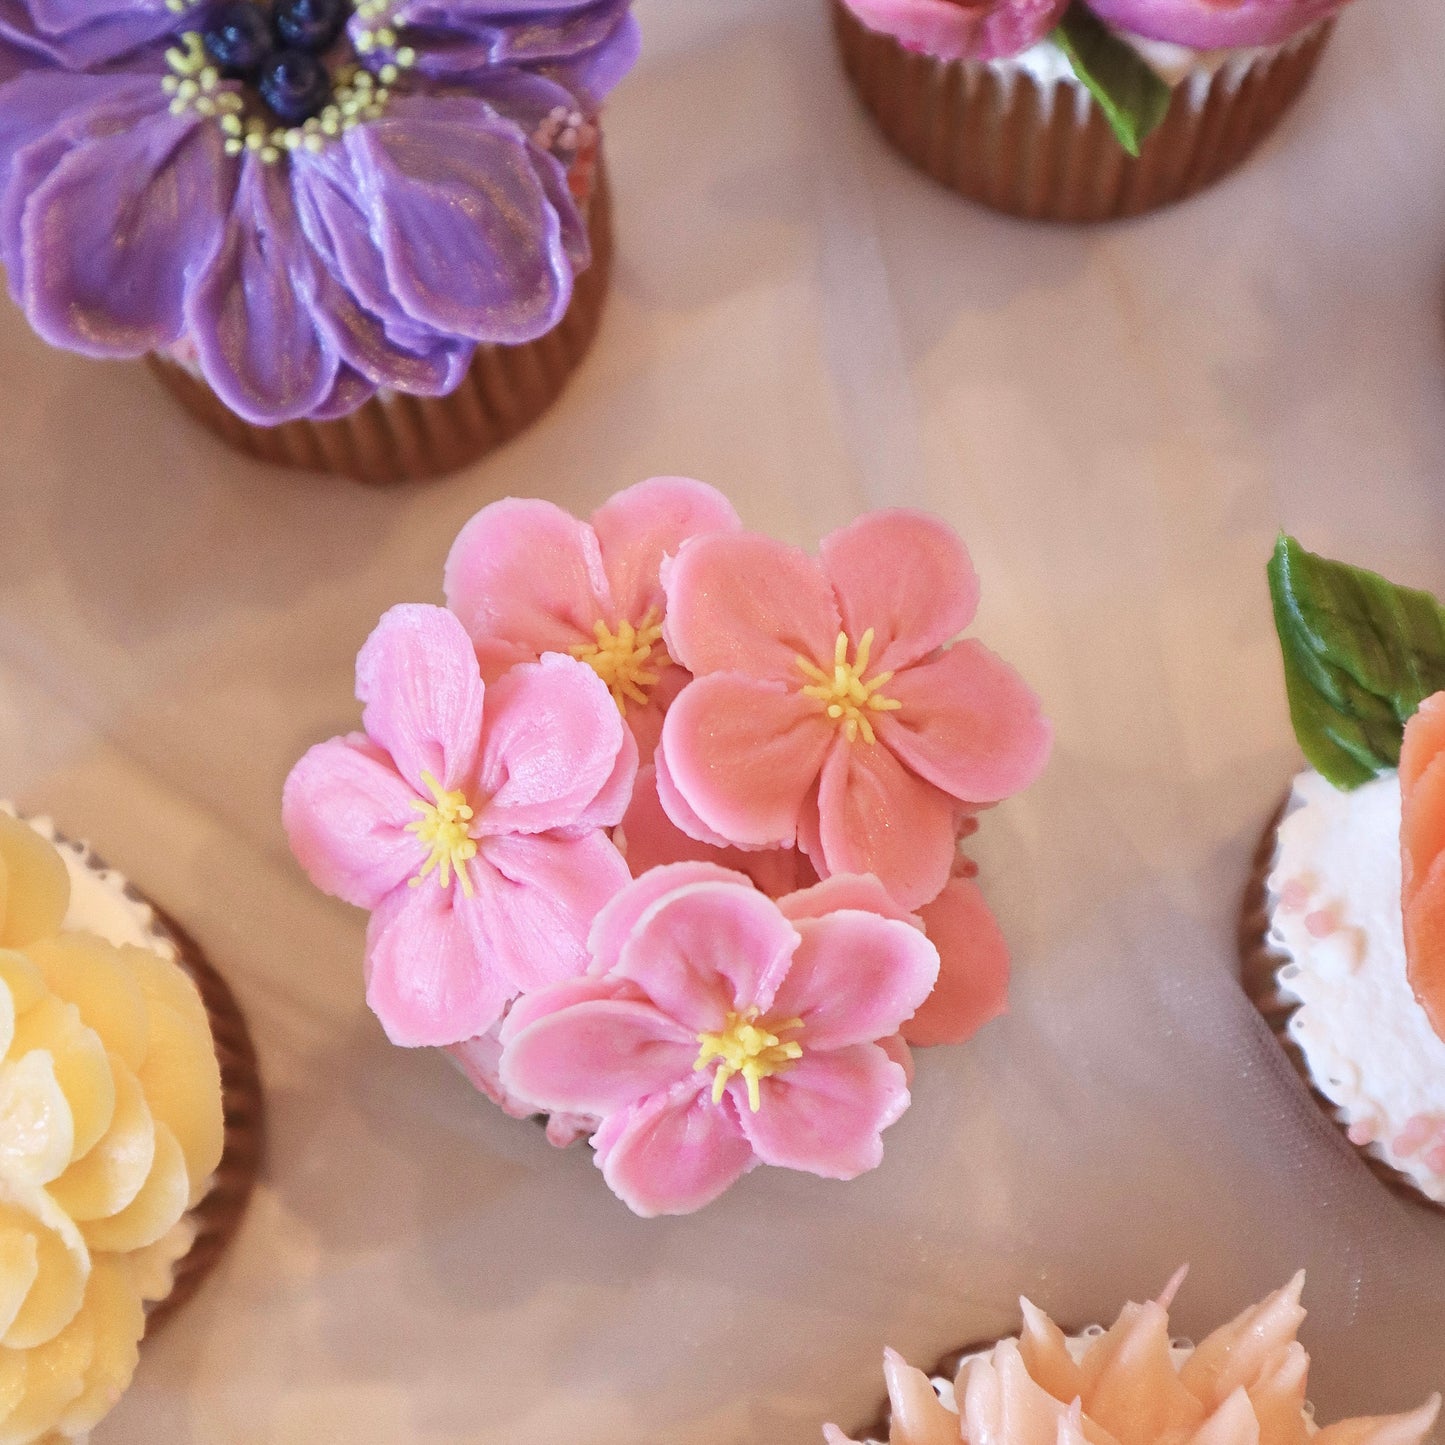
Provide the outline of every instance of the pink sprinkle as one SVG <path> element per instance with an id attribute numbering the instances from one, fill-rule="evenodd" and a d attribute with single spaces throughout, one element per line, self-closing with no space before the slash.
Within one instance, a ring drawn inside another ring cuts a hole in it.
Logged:
<path id="1" fill-rule="evenodd" d="M 1297 877 L 1286 882 L 1280 894 L 1279 907 L 1282 912 L 1291 913 L 1300 912 L 1307 906 L 1311 889 L 1305 879 Z"/>
<path id="2" fill-rule="evenodd" d="M 1431 1171 L 1438 1175 L 1445 1176 L 1445 1143 L 1441 1143 L 1434 1146 L 1424 1157 L 1424 1162 Z"/>
<path id="3" fill-rule="evenodd" d="M 1408 1157 L 1416 1152 L 1432 1139 L 1439 1122 L 1438 1118 L 1421 1114 L 1414 1116 L 1408 1120 L 1392 1145 L 1394 1152 L 1402 1157 Z"/>
<path id="4" fill-rule="evenodd" d="M 1304 918 L 1304 925 L 1309 934 L 1316 939 L 1324 939 L 1336 932 L 1340 924 L 1332 907 L 1311 912 Z"/>
<path id="5" fill-rule="evenodd" d="M 1348 1137 L 1351 1143 L 1358 1147 L 1364 1147 L 1374 1142 L 1378 1137 L 1378 1126 L 1375 1120 L 1360 1120 L 1351 1125 L 1348 1131 Z"/>

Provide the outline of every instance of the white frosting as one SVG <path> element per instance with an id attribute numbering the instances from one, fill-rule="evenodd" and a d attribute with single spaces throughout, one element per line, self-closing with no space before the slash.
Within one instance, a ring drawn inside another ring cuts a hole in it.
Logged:
<path id="1" fill-rule="evenodd" d="M 158 924 L 151 906 L 130 894 L 128 881 L 118 872 L 101 865 L 85 844 L 58 838 L 53 821 L 45 816 L 25 818 L 31 828 L 56 846 L 69 872 L 71 888 L 69 907 L 62 925 L 65 930 L 91 932 L 115 946 L 140 946 L 178 962 L 177 949 Z M 0 800 L 0 810 L 18 817 L 14 805 Z"/>
<path id="2" fill-rule="evenodd" d="M 1316 25 L 1280 45 L 1248 48 L 1201 50 L 1119 31 L 1114 32 L 1141 56 L 1148 66 L 1175 90 L 1184 87 L 1190 102 L 1201 103 L 1213 79 L 1223 71 L 1230 85 L 1237 88 L 1256 64 L 1294 49 L 1316 33 Z M 990 69 L 1004 75 L 1022 72 L 1046 89 L 1068 83 L 1085 95 L 1089 94 L 1074 72 L 1065 53 L 1053 40 L 1046 38 L 1019 55 L 987 62 Z"/>
<path id="3" fill-rule="evenodd" d="M 1436 1035 L 1407 981 L 1401 902 L 1400 824 L 1401 798 L 1397 775 L 1390 773 L 1349 793 L 1337 789 L 1311 770 L 1295 779 L 1290 811 L 1280 827 L 1274 866 L 1269 878 L 1270 943 L 1290 958 L 1277 975 L 1281 993 L 1300 1004 L 1288 1022 L 1289 1033 L 1302 1050 L 1313 1084 L 1332 1102 L 1353 1140 L 1399 1172 L 1431 1199 L 1445 1203 L 1445 1041 Z"/>

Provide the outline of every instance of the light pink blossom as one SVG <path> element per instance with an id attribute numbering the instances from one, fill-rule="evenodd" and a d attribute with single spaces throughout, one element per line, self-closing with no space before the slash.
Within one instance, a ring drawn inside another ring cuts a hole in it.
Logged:
<path id="1" fill-rule="evenodd" d="M 687 1213 L 706 1205 L 759 1162 L 847 1180 L 881 1163 L 882 1133 L 908 1106 L 907 1073 L 895 1035 L 928 995 L 939 970 L 936 951 L 917 926 L 854 908 L 801 903 L 790 914 L 736 873 L 705 863 L 682 863 L 647 871 L 601 910 L 588 943 L 594 962 L 589 976 L 531 994 L 517 1003 L 503 1025 L 500 1077 L 506 1089 L 545 1108 L 600 1116 L 603 1121 L 592 1141 L 600 1168 L 613 1192 L 640 1215 Z"/>
<path id="2" fill-rule="evenodd" d="M 660 476 L 615 494 L 585 523 L 545 500 L 508 498 L 485 507 L 465 525 L 451 549 L 445 568 L 445 598 L 473 639 L 484 676 L 489 679 L 519 661 L 533 661 L 547 651 L 565 653 L 586 662 L 604 680 L 646 760 L 654 750 L 667 706 L 688 678 L 662 644 L 665 601 L 658 573 L 664 559 L 690 537 L 739 529 L 737 513 L 721 493 L 701 482 Z"/>
<path id="3" fill-rule="evenodd" d="M 283 791 L 283 819 L 294 854 L 319 888 L 371 912 L 366 945 L 367 999 L 394 1043 L 410 1046 L 453 1044 L 485 1033 L 517 994 L 577 975 L 587 966 L 586 935 L 599 910 L 628 880 L 626 865 L 607 833 L 624 812 L 636 770 L 636 748 L 602 682 L 584 664 L 556 654 L 514 668 L 484 687 L 470 641 L 458 620 L 443 608 L 407 604 L 387 612 L 357 657 L 357 683 L 365 731 L 315 745 L 294 768 Z"/>
<path id="4" fill-rule="evenodd" d="M 656 768 L 648 766 L 639 769 L 632 800 L 619 831 L 630 870 L 635 878 L 652 868 L 685 861 L 707 862 L 747 873 L 757 887 L 779 902 L 790 917 L 796 903 L 788 898 L 827 899 L 832 908 L 858 907 L 922 927 L 939 952 L 940 969 L 934 990 L 900 1032 L 909 1045 L 924 1046 L 963 1042 L 1006 1010 L 1010 967 L 1009 951 L 1001 930 L 974 878 L 977 869 L 959 854 L 949 881 L 938 898 L 913 913 L 902 909 L 873 877 L 835 876 L 822 889 L 807 856 L 797 847 L 747 851 L 709 844 L 690 837 L 671 821 L 658 797 Z M 976 830 L 976 821 L 965 820 L 964 835 Z"/>
<path id="5" fill-rule="evenodd" d="M 1089 8 L 1108 24 L 1143 37 L 1199 49 L 1248 48 L 1281 44 L 1344 8 L 1348 0 L 1087 0 Z"/>
<path id="6" fill-rule="evenodd" d="M 897 510 L 872 513 L 823 539 L 818 559 L 757 534 L 703 536 L 686 543 L 664 569 L 668 651 L 695 675 L 667 713 L 657 761 L 661 801 L 675 822 L 692 837 L 747 848 L 801 845 L 821 874 L 874 873 L 905 908 L 935 900 L 950 878 L 960 820 L 972 809 L 1008 798 L 1037 777 L 1047 759 L 1052 735 L 1036 698 L 1011 667 L 974 640 L 952 641 L 975 615 L 979 587 L 963 543 L 942 521 L 924 514 Z"/>
<path id="7" fill-rule="evenodd" d="M 946 60 L 989 60 L 1017 56 L 1045 38 L 1061 19 L 1070 0 L 847 0 L 849 6 L 868 27 L 896 38 L 903 46 Z"/>

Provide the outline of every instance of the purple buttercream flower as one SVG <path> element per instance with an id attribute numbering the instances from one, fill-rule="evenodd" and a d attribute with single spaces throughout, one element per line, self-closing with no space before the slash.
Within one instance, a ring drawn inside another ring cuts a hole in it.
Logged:
<path id="1" fill-rule="evenodd" d="M 0 249 L 11 293 L 45 341 L 93 356 L 129 358 L 164 350 L 192 362 L 229 408 L 258 425 L 346 414 L 380 389 L 441 396 L 458 386 L 479 343 L 519 344 L 549 332 L 566 313 L 575 274 L 590 261 L 585 217 L 598 106 L 635 59 L 638 37 L 625 0 L 349 0 L 346 31 L 322 56 L 319 98 L 302 121 L 282 119 L 273 90 L 223 70 L 203 39 L 214 0 L 0 0 Z"/>

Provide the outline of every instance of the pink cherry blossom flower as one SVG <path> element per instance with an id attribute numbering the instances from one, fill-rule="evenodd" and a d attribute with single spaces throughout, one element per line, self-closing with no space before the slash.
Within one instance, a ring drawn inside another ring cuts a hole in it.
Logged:
<path id="1" fill-rule="evenodd" d="M 708 1203 L 759 1162 L 848 1180 L 882 1162 L 882 1132 L 909 1104 L 905 1055 L 894 1036 L 932 990 L 938 968 L 937 952 L 917 927 L 849 907 L 830 908 L 802 893 L 791 911 L 757 891 L 743 875 L 705 863 L 683 863 L 648 871 L 599 913 L 589 943 L 594 962 L 589 976 L 529 995 L 515 1004 L 502 1029 L 501 1081 L 508 1090 L 545 1108 L 597 1115 L 603 1120 L 591 1143 L 611 1190 L 639 1215 L 688 1213 Z"/>
<path id="2" fill-rule="evenodd" d="M 963 543 L 944 523 L 925 514 L 896 510 L 868 514 L 822 541 L 819 558 L 755 534 L 701 536 L 685 544 L 664 570 L 668 651 L 695 675 L 668 710 L 658 757 L 661 802 L 689 835 L 748 848 L 800 845 L 821 873 L 874 873 L 905 908 L 935 900 L 951 877 L 959 819 L 971 809 L 1007 798 L 1035 779 L 1047 759 L 1052 736 L 1034 695 L 1006 663 L 972 639 L 949 643 L 974 618 L 979 587 Z"/>
<path id="3" fill-rule="evenodd" d="M 519 1119 L 536 1118 L 539 1112 L 536 1105 L 511 1093 L 500 1081 L 501 1025 L 500 1020 L 483 1033 L 471 1039 L 447 1046 L 445 1051 L 468 1081 L 510 1117 Z M 557 1111 L 545 1117 L 545 1131 L 549 1144 L 563 1149 L 595 1132 L 601 1121 L 592 1116 Z"/>
<path id="4" fill-rule="evenodd" d="M 395 1044 L 446 1045 L 474 1038 L 495 1024 L 512 997 L 583 972 L 586 936 L 598 911 L 628 880 L 626 865 L 607 833 L 624 812 L 636 769 L 636 749 L 603 685 L 589 667 L 562 655 L 515 667 L 484 687 L 470 641 L 456 617 L 440 607 L 405 605 L 387 612 L 357 657 L 357 687 L 365 731 L 315 745 L 296 766 L 284 786 L 283 819 L 293 852 L 318 887 L 371 912 L 366 945 L 367 1000 Z"/>
<path id="5" fill-rule="evenodd" d="M 831 908 L 857 907 L 921 927 L 938 950 L 941 965 L 935 989 L 901 1030 L 903 1040 L 914 1047 L 963 1042 L 1006 1010 L 1011 958 L 1001 930 L 975 880 L 976 867 L 960 855 L 940 896 L 914 913 L 902 909 L 873 877 L 835 876 L 822 888 L 806 855 L 797 847 L 747 851 L 700 842 L 686 834 L 670 820 L 658 797 L 656 768 L 640 767 L 631 802 L 618 832 L 634 879 L 652 868 L 685 861 L 707 862 L 747 873 L 757 887 L 789 909 L 798 906 L 787 895 L 827 899 Z M 964 837 L 977 829 L 976 821 L 970 818 L 964 824 Z"/>
<path id="6" fill-rule="evenodd" d="M 586 524 L 545 500 L 509 498 L 487 506 L 465 525 L 452 547 L 445 568 L 446 600 L 472 637 L 483 672 L 488 679 L 520 661 L 533 661 L 547 651 L 566 653 L 587 663 L 605 681 L 645 760 L 653 754 L 667 706 L 688 678 L 661 643 L 666 603 L 658 575 L 663 559 L 691 537 L 740 529 L 736 511 L 721 493 L 701 482 L 663 476 L 639 483 L 611 497 Z"/>

